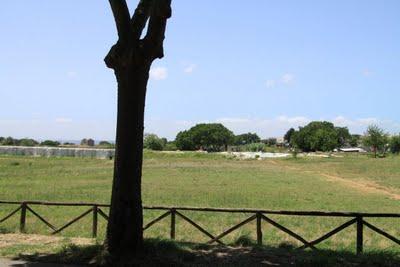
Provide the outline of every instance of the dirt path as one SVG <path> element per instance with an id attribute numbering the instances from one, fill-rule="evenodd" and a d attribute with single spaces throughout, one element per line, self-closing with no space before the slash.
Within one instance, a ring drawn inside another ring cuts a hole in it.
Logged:
<path id="1" fill-rule="evenodd" d="M 354 181 L 338 176 L 321 173 L 319 174 L 326 178 L 327 178 L 328 181 L 337 182 L 338 182 L 348 187 L 367 193 L 372 193 L 384 195 L 396 200 L 400 200 L 400 194 L 393 193 L 389 189 L 371 181 Z"/>
<path id="2" fill-rule="evenodd" d="M 326 173 L 308 170 L 305 170 L 291 166 L 288 166 L 276 161 L 270 163 L 274 165 L 279 165 L 282 167 L 292 171 L 300 171 L 298 172 L 317 174 L 327 179 L 328 181 L 341 183 L 343 185 L 350 188 L 361 191 L 365 193 L 372 193 L 384 195 L 391 198 L 395 200 L 400 200 L 400 194 L 394 193 L 391 189 L 378 184 L 372 181 L 356 181 L 348 179 L 335 175 L 328 174 Z"/>

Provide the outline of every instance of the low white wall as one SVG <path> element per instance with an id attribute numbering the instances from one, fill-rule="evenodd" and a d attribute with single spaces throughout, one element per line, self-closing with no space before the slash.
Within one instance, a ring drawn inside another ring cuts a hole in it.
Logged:
<path id="1" fill-rule="evenodd" d="M 101 149 L 79 148 L 69 148 L 47 147 L 34 147 L 12 146 L 0 146 L 0 154 L 13 155 L 39 156 L 46 157 L 83 157 L 105 159 L 109 159 L 114 158 L 115 153 L 114 149 Z"/>

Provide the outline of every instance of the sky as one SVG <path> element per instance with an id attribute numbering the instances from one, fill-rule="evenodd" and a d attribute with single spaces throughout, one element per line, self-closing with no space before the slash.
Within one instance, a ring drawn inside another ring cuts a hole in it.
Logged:
<path id="1" fill-rule="evenodd" d="M 333 1 L 297 0 L 253 0 L 247 1 L 173 0 L 173 16 L 168 22 L 164 49 L 166 57 L 153 63 L 148 88 L 145 118 L 145 132 L 173 139 L 178 131 L 187 129 L 199 122 L 221 122 L 236 134 L 255 131 L 261 138 L 282 136 L 291 127 L 302 126 L 313 120 L 329 120 L 340 126 L 346 126 L 354 133 L 363 133 L 368 125 L 377 124 L 390 133 L 400 133 L 400 72 L 400 0 L 337 0 Z M 38 1 L 9 0 L 3 2 L 0 12 L 0 136 L 31 137 L 38 139 L 78 140 L 91 137 L 100 140 L 113 140 L 115 136 L 116 110 L 116 81 L 112 70 L 106 68 L 103 59 L 117 39 L 116 29 L 108 2 L 96 0 Z M 127 0 L 132 11 L 138 0 Z"/>

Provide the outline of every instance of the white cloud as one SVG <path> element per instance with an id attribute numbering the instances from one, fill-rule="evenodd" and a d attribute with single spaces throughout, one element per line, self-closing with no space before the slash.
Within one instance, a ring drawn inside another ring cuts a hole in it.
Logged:
<path id="1" fill-rule="evenodd" d="M 150 78 L 157 81 L 161 80 L 165 80 L 168 76 L 168 72 L 167 68 L 163 67 L 155 67 L 150 70 Z"/>
<path id="2" fill-rule="evenodd" d="M 275 80 L 267 80 L 266 82 L 266 86 L 267 88 L 271 88 L 275 87 L 276 83 Z"/>
<path id="3" fill-rule="evenodd" d="M 294 75 L 289 73 L 284 73 L 280 78 L 276 79 L 270 79 L 265 82 L 265 86 L 268 88 L 273 88 L 277 86 L 278 85 L 285 85 L 287 86 L 293 83 L 295 79 L 295 77 Z"/>
<path id="4" fill-rule="evenodd" d="M 291 84 L 294 80 L 295 78 L 293 74 L 287 73 L 283 75 L 282 74 L 281 81 L 284 84 Z"/>
<path id="5" fill-rule="evenodd" d="M 184 73 L 189 74 L 193 73 L 197 67 L 197 65 L 195 64 L 191 64 L 187 65 L 184 69 Z"/>

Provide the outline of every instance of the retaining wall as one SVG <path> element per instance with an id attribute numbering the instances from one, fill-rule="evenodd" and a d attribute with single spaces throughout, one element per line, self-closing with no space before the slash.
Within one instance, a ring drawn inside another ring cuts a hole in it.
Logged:
<path id="1" fill-rule="evenodd" d="M 52 157 L 85 157 L 89 158 L 110 159 L 114 158 L 115 153 L 114 149 L 76 148 L 69 148 L 47 147 L 34 147 L 12 146 L 0 146 L 0 154 L 13 155 L 33 156 Z"/>

